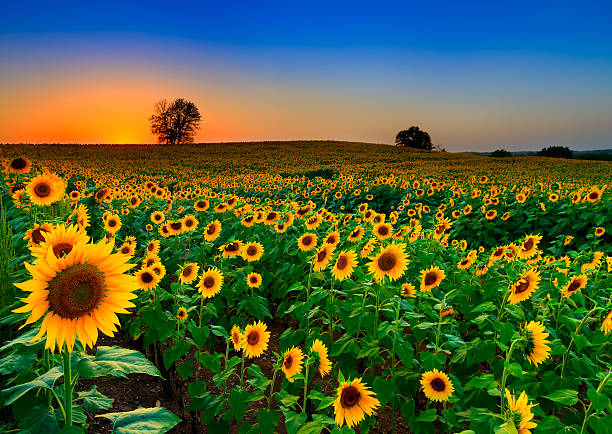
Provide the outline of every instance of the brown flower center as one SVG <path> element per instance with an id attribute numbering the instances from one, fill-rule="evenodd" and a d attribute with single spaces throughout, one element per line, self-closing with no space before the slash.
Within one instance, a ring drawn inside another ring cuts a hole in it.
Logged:
<path id="1" fill-rule="evenodd" d="M 306 246 L 311 245 L 313 241 L 313 240 L 312 236 L 307 236 L 302 239 L 302 244 Z"/>
<path id="2" fill-rule="evenodd" d="M 531 249 L 533 247 L 534 243 L 534 242 L 533 238 L 529 238 L 523 245 L 523 250 L 527 251 Z"/>
<path id="3" fill-rule="evenodd" d="M 290 355 L 289 355 L 285 358 L 284 363 L 284 365 L 286 369 L 290 369 L 292 365 L 293 361 L 293 357 Z"/>
<path id="4" fill-rule="evenodd" d="M 444 391 L 445 389 L 445 384 L 443 380 L 439 378 L 435 378 L 430 382 L 431 386 L 435 391 L 440 392 Z"/>
<path id="5" fill-rule="evenodd" d="M 53 246 L 53 251 L 54 255 L 58 258 L 60 258 L 66 255 L 71 252 L 73 246 L 72 244 L 63 242 Z"/>
<path id="6" fill-rule="evenodd" d="M 216 231 L 216 226 L 214 225 L 209 225 L 206 231 L 207 234 L 209 235 L 213 235 Z"/>
<path id="7" fill-rule="evenodd" d="M 346 256 L 343 255 L 339 257 L 336 264 L 336 268 L 339 270 L 344 270 L 347 266 L 348 265 L 348 261 Z"/>
<path id="8" fill-rule="evenodd" d="M 27 167 L 27 161 L 23 158 L 19 157 L 11 161 L 10 166 L 12 168 L 16 170 L 21 170 Z"/>
<path id="9" fill-rule="evenodd" d="M 31 238 L 33 243 L 37 245 L 41 244 L 40 243 L 45 241 L 45 237 L 41 234 L 44 232 L 48 232 L 48 231 L 44 229 L 39 227 L 32 232 Z"/>
<path id="10" fill-rule="evenodd" d="M 46 183 L 42 182 L 35 185 L 34 189 L 34 193 L 35 193 L 37 197 L 42 198 L 49 196 L 51 194 L 51 190 L 50 186 Z"/>
<path id="11" fill-rule="evenodd" d="M 255 331 L 251 331 L 247 337 L 248 344 L 253 346 L 257 344 L 259 342 L 260 336 L 259 338 L 259 333 Z"/>
<path id="12" fill-rule="evenodd" d="M 192 274 L 193 268 L 192 266 L 188 266 L 184 268 L 182 274 L 184 277 L 188 277 Z"/>
<path id="13" fill-rule="evenodd" d="M 383 272 L 387 272 L 393 269 L 397 262 L 397 259 L 395 255 L 391 253 L 387 252 L 386 251 L 378 260 L 378 266 Z"/>
<path id="14" fill-rule="evenodd" d="M 239 250 L 239 244 L 236 242 L 232 242 L 226 245 L 225 250 L 227 252 L 235 252 Z"/>
<path id="15" fill-rule="evenodd" d="M 425 277 L 424 281 L 426 286 L 433 285 L 437 280 L 437 275 L 435 272 L 431 271 L 425 275 Z"/>
<path id="16" fill-rule="evenodd" d="M 140 277 L 142 282 L 146 284 L 151 283 L 154 279 L 153 275 L 150 272 L 146 271 Z"/>
<path id="17" fill-rule="evenodd" d="M 252 245 L 247 248 L 247 252 L 246 252 L 248 256 L 254 256 L 257 254 L 258 250 L 256 246 Z"/>
<path id="18" fill-rule="evenodd" d="M 327 256 L 327 251 L 325 248 L 317 253 L 317 262 L 321 262 L 324 261 Z"/>
<path id="19" fill-rule="evenodd" d="M 173 230 L 180 230 L 182 227 L 182 223 L 177 221 L 178 222 L 172 222 L 170 225 Z"/>
<path id="20" fill-rule="evenodd" d="M 388 234 L 389 232 L 389 228 L 386 226 L 382 226 L 378 228 L 378 233 L 383 236 Z"/>
<path id="21" fill-rule="evenodd" d="M 358 404 L 360 397 L 360 393 L 354 386 L 350 386 L 343 389 L 341 395 L 340 401 L 343 408 L 347 409 L 351 408 Z"/>
<path id="22" fill-rule="evenodd" d="M 54 277 L 49 283 L 49 289 L 48 298 L 50 310 L 56 314 L 63 318 L 77 318 L 96 309 L 104 297 L 105 289 L 105 282 L 104 275 L 94 264 L 74 264 L 63 270 Z"/>
<path id="23" fill-rule="evenodd" d="M 210 276 L 208 276 L 204 279 L 203 284 L 203 286 L 208 289 L 212 288 L 215 284 L 215 280 L 214 277 Z"/>
<path id="24" fill-rule="evenodd" d="M 571 284 L 569 285 L 568 290 L 569 292 L 573 292 L 579 289 L 580 285 L 581 285 L 579 280 L 573 280 Z"/>
<path id="25" fill-rule="evenodd" d="M 519 294 L 525 292 L 529 287 L 529 281 L 526 279 L 522 279 L 519 283 L 515 288 L 515 294 Z"/>

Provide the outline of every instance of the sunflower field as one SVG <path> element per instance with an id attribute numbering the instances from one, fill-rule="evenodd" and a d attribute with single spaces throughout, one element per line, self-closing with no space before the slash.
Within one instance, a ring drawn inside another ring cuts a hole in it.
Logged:
<path id="1" fill-rule="evenodd" d="M 46 433 L 110 432 L 311 433 L 612 433 L 612 193 L 612 163 L 528 157 L 498 159 L 473 155 L 421 152 L 380 145 L 338 142 L 270 142 L 178 146 L 3 146 L 0 197 L 0 428 L 3 432 Z"/>

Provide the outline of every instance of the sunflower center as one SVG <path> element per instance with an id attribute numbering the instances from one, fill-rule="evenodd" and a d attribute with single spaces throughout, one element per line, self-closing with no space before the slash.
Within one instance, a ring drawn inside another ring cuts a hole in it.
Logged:
<path id="1" fill-rule="evenodd" d="M 151 283 L 154 279 L 153 275 L 149 272 L 147 271 L 142 274 L 141 277 L 142 282 L 146 284 Z"/>
<path id="2" fill-rule="evenodd" d="M 214 286 L 215 282 L 215 281 L 214 277 L 210 276 L 208 276 L 204 279 L 203 283 L 204 287 L 208 288 L 212 288 Z"/>
<path id="3" fill-rule="evenodd" d="M 70 266 L 59 273 L 49 282 L 49 291 L 48 298 L 50 310 L 61 317 L 70 319 L 80 317 L 95 310 L 104 297 L 105 291 L 105 282 L 104 275 L 94 264 L 76 264 Z"/>
<path id="4" fill-rule="evenodd" d="M 590 199 L 596 199 L 598 197 L 598 193 L 594 191 L 590 193 L 589 196 Z"/>
<path id="5" fill-rule="evenodd" d="M 44 183 L 38 183 L 34 188 L 34 193 L 35 193 L 37 197 L 43 198 L 49 196 L 51 192 L 51 190 L 48 184 Z"/>
<path id="6" fill-rule="evenodd" d="M 252 245 L 248 247 L 247 251 L 247 255 L 250 256 L 255 256 L 257 253 L 257 247 Z"/>
<path id="7" fill-rule="evenodd" d="M 239 247 L 238 243 L 234 242 L 230 243 L 226 246 L 225 251 L 230 252 L 235 252 L 237 251 Z"/>
<path id="8" fill-rule="evenodd" d="M 342 390 L 341 397 L 340 401 L 343 408 L 351 408 L 355 406 L 359 401 L 360 397 L 360 393 L 354 386 L 350 386 Z"/>
<path id="9" fill-rule="evenodd" d="M 257 276 L 251 276 L 250 281 L 251 283 L 255 284 L 259 281 L 258 280 Z"/>
<path id="10" fill-rule="evenodd" d="M 534 240 L 531 238 L 530 238 L 524 243 L 523 248 L 523 249 L 527 251 L 531 249 L 532 248 L 534 244 Z"/>
<path id="11" fill-rule="evenodd" d="M 252 331 L 247 337 L 248 344 L 251 345 L 256 345 L 259 341 L 259 333 L 255 332 L 257 331 Z"/>
<path id="12" fill-rule="evenodd" d="M 324 249 L 324 250 L 319 251 L 317 255 L 317 262 L 322 262 L 327 256 L 327 250 Z"/>
<path id="13" fill-rule="evenodd" d="M 185 226 L 188 227 L 192 227 L 194 225 L 194 221 L 190 219 L 187 219 L 185 222 Z"/>
<path id="14" fill-rule="evenodd" d="M 336 238 L 333 236 L 331 236 L 327 238 L 326 242 L 329 244 L 335 244 L 336 242 Z"/>
<path id="15" fill-rule="evenodd" d="M 213 235 L 216 231 L 215 225 L 211 225 L 207 227 L 206 233 L 209 235 Z"/>
<path id="16" fill-rule="evenodd" d="M 284 365 L 286 369 L 287 369 L 291 368 L 293 361 L 293 357 L 290 355 L 289 355 L 285 358 L 284 363 Z"/>
<path id="17" fill-rule="evenodd" d="M 313 240 L 311 236 L 307 236 L 302 239 L 302 244 L 306 246 L 311 245 Z"/>
<path id="18" fill-rule="evenodd" d="M 184 268 L 182 273 L 184 277 L 189 277 L 192 273 L 192 267 L 190 266 L 188 266 Z"/>
<path id="19" fill-rule="evenodd" d="M 580 282 L 577 280 L 575 280 L 569 285 L 568 290 L 568 291 L 572 292 L 578 290 L 580 286 Z"/>
<path id="20" fill-rule="evenodd" d="M 338 270 L 343 270 L 347 267 L 348 263 L 347 258 L 344 256 L 340 256 L 337 261 L 336 266 Z"/>
<path id="21" fill-rule="evenodd" d="M 431 386 L 435 391 L 440 392 L 444 391 L 445 389 L 445 384 L 443 380 L 439 378 L 434 378 L 431 382 Z"/>
<path id="22" fill-rule="evenodd" d="M 424 280 L 425 285 L 429 285 L 427 286 L 434 284 L 437 280 L 437 275 L 436 273 L 432 271 L 427 273 Z"/>
<path id="23" fill-rule="evenodd" d="M 177 230 L 181 229 L 182 225 L 182 223 L 180 222 L 174 222 L 170 224 L 170 225 L 173 230 Z"/>
<path id="24" fill-rule="evenodd" d="M 63 242 L 53 246 L 53 251 L 54 255 L 58 258 L 60 258 L 68 254 L 72 251 L 73 247 L 73 245 L 69 243 Z"/>
<path id="25" fill-rule="evenodd" d="M 108 226 L 112 228 L 113 226 L 114 228 L 117 224 L 117 223 L 115 219 L 110 219 L 108 222 Z"/>
<path id="26" fill-rule="evenodd" d="M 129 254 L 130 252 L 130 248 L 127 246 L 126 246 L 122 248 L 121 251 L 122 254 Z"/>
<path id="27" fill-rule="evenodd" d="M 529 281 L 526 279 L 522 279 L 517 286 L 516 284 L 515 290 L 515 294 L 519 294 L 525 292 L 529 287 Z"/>
<path id="28" fill-rule="evenodd" d="M 240 338 L 239 334 L 235 333 L 232 336 L 232 338 L 234 342 L 236 345 L 240 343 Z"/>
<path id="29" fill-rule="evenodd" d="M 10 166 L 12 168 L 16 170 L 20 170 L 25 168 L 26 166 L 27 168 L 27 163 L 25 159 L 20 157 L 11 161 Z"/>
<path id="30" fill-rule="evenodd" d="M 379 258 L 378 263 L 379 268 L 384 272 L 387 272 L 393 269 L 397 261 L 397 259 L 394 254 L 388 252 L 386 253 L 385 253 Z"/>
<path id="31" fill-rule="evenodd" d="M 44 232 L 48 232 L 48 231 L 44 229 L 39 227 L 32 232 L 32 237 L 31 237 L 34 244 L 38 245 L 46 240 L 42 234 Z"/>

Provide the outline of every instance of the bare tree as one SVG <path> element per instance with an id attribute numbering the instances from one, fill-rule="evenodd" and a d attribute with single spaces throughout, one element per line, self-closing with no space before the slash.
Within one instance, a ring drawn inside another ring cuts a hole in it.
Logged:
<path id="1" fill-rule="evenodd" d="M 159 143 L 170 144 L 192 143 L 196 132 L 199 128 L 201 116 L 197 107 L 194 103 L 186 100 L 182 98 L 178 98 L 171 103 L 164 99 L 154 104 L 154 113 L 149 119 L 151 123 L 151 132 L 157 136 Z"/>

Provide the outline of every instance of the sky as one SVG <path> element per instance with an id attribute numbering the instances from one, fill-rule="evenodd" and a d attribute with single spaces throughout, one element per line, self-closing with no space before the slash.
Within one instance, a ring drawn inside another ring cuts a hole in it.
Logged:
<path id="1" fill-rule="evenodd" d="M 450 151 L 537 150 L 549 145 L 564 145 L 576 150 L 612 148 L 612 3 L 608 1 L 381 1 L 332 1 L 286 2 L 246 0 L 151 2 L 84 1 L 4 2 L 0 5 L 0 143 L 155 143 L 148 120 L 156 100 L 182 97 L 195 102 L 203 116 L 197 142 L 321 139 L 393 143 L 397 131 L 416 125 L 429 132 L 434 143 Z"/>

